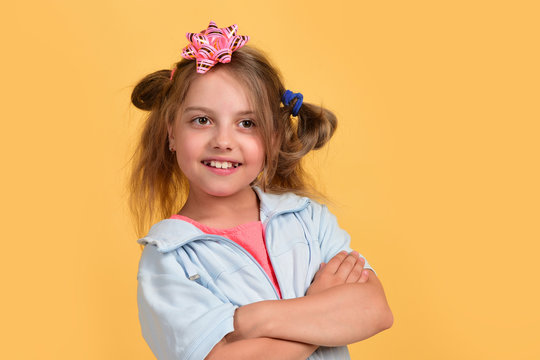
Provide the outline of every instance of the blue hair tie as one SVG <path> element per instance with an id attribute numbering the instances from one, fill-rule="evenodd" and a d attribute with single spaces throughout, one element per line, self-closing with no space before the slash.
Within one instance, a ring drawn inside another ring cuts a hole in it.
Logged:
<path id="1" fill-rule="evenodd" d="M 282 97 L 281 101 L 285 106 L 289 106 L 290 102 L 294 99 L 296 98 L 297 99 L 293 107 L 292 114 L 293 116 L 297 116 L 303 102 L 303 95 L 300 93 L 294 93 L 290 90 L 286 90 Z"/>

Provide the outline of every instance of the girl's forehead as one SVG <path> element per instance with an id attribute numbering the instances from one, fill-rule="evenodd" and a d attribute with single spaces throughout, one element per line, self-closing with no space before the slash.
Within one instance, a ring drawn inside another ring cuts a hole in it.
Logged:
<path id="1" fill-rule="evenodd" d="M 216 69 L 205 74 L 197 75 L 190 85 L 181 108 L 186 109 L 193 107 L 224 107 L 228 109 L 246 111 L 252 108 L 250 92 L 248 88 L 241 82 L 235 78 L 233 74 L 227 71 Z"/>
<path id="2" fill-rule="evenodd" d="M 193 92 L 218 92 L 224 90 L 228 90 L 244 92 L 247 90 L 244 85 L 240 82 L 234 74 L 220 69 L 216 69 L 205 74 L 197 74 L 192 82 L 189 90 L 188 91 L 188 95 Z"/>

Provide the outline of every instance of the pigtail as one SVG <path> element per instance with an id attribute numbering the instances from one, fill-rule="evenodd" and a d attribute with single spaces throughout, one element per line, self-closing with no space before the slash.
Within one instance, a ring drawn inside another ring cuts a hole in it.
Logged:
<path id="1" fill-rule="evenodd" d="M 163 97 L 164 93 L 170 86 L 171 70 L 159 70 L 144 77 L 135 87 L 132 93 L 131 98 L 132 103 L 138 108 L 142 110 L 149 111 L 158 106 Z"/>
<path id="2" fill-rule="evenodd" d="M 322 148 L 330 139 L 336 130 L 337 124 L 336 116 L 330 111 L 322 107 L 307 103 L 302 104 L 296 117 L 292 115 L 295 102 L 291 104 L 280 108 L 278 131 L 281 135 L 280 150 L 274 165 L 269 167 L 268 172 L 263 175 L 263 188 L 273 192 L 293 191 L 300 195 L 313 196 L 320 199 L 325 198 L 315 188 L 308 173 L 306 173 L 302 165 L 302 158 L 311 151 Z"/>
<path id="3" fill-rule="evenodd" d="M 335 115 L 330 111 L 322 107 L 307 103 L 303 103 L 298 115 L 297 135 L 303 146 L 303 149 L 306 153 L 312 150 L 320 149 L 322 147 L 329 141 L 336 129 L 337 125 L 337 120 Z"/>

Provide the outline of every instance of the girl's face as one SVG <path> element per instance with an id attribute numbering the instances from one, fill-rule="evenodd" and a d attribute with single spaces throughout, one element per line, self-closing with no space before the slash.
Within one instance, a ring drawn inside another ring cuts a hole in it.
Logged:
<path id="1" fill-rule="evenodd" d="M 189 181 L 191 191 L 221 197 L 233 196 L 243 191 L 250 190 L 250 184 L 262 170 L 265 156 L 263 143 L 257 127 L 257 122 L 244 87 L 226 71 L 217 69 L 196 77 L 192 83 L 182 106 L 173 125 L 169 127 L 169 141 L 176 151 L 177 160 L 180 168 Z"/>

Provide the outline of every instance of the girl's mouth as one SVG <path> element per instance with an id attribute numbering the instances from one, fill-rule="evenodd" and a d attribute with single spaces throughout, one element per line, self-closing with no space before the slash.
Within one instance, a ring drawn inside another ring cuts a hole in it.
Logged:
<path id="1" fill-rule="evenodd" d="M 213 160 L 209 161 L 204 160 L 200 162 L 209 167 L 220 169 L 223 169 L 236 168 L 242 165 L 241 163 L 232 162 L 224 161 L 217 161 Z"/>

